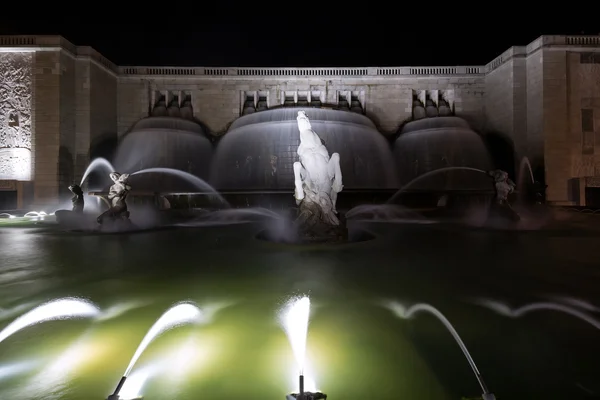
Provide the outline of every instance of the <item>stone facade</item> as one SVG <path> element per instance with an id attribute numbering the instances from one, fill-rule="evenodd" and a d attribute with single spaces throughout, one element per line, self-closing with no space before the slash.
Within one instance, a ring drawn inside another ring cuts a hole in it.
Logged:
<path id="1" fill-rule="evenodd" d="M 70 183 L 80 179 L 98 143 L 122 136 L 139 119 L 149 116 L 158 102 L 190 102 L 195 116 L 215 135 L 222 135 L 233 121 L 249 109 L 256 110 L 294 104 L 355 105 L 372 120 L 383 134 L 395 134 L 403 122 L 412 118 L 413 100 L 447 101 L 455 114 L 466 119 L 478 132 L 501 134 L 514 149 L 516 162 L 527 155 L 537 179 L 546 180 L 548 200 L 560 204 L 586 204 L 586 187 L 600 186 L 600 36 L 543 36 L 526 46 L 512 47 L 485 66 L 422 67 L 304 68 L 231 68 L 117 67 L 90 47 L 75 46 L 59 36 L 0 36 L 0 179 L 34 180 L 34 204 L 46 204 L 60 198 Z"/>

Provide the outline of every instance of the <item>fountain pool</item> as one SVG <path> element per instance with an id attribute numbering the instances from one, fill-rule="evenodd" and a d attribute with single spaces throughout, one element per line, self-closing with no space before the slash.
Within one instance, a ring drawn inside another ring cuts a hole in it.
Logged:
<path id="1" fill-rule="evenodd" d="M 282 300 L 292 293 L 311 293 L 311 316 L 306 365 L 317 384 L 332 398 L 393 398 L 452 399 L 482 395 L 459 348 L 437 319 L 422 317 L 405 322 L 374 303 L 377 298 L 398 298 L 404 305 L 425 302 L 441 309 L 463 338 L 489 386 L 499 398 L 578 398 L 590 391 L 598 394 L 600 342 L 597 329 L 560 312 L 539 312 L 513 319 L 469 302 L 472 297 L 501 299 L 515 305 L 544 301 L 541 294 L 580 298 L 597 307 L 600 303 L 595 249 L 600 243 L 599 235 L 581 231 L 522 234 L 457 229 L 439 224 L 360 223 L 378 235 L 375 240 L 343 247 L 326 246 L 318 250 L 280 247 L 254 239 L 260 227 L 254 222 L 123 235 L 99 236 L 62 233 L 47 227 L 0 227 L 0 309 L 15 310 L 22 304 L 41 304 L 50 299 L 72 296 L 90 299 L 112 317 L 38 324 L 19 331 L 0 345 L 0 398 L 21 399 L 39 398 L 71 400 L 105 396 L 112 392 L 144 335 L 165 309 L 183 299 L 195 302 L 203 310 L 213 303 L 228 302 L 232 305 L 215 313 L 209 325 L 184 325 L 157 338 L 140 356 L 129 378 L 143 380 L 142 393 L 146 398 L 283 398 L 298 387 L 298 369 L 287 338 L 278 325 L 276 315 Z M 1 330 L 20 314 L 0 319 Z M 168 367 L 156 370 L 152 367 L 166 363 Z M 58 360 L 63 360 L 63 369 L 56 369 Z"/>

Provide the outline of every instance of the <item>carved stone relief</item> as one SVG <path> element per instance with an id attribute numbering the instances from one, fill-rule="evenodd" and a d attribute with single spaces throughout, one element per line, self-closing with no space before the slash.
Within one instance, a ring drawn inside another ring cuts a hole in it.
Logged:
<path id="1" fill-rule="evenodd" d="M 31 180 L 31 142 L 32 138 L 31 119 L 32 91 L 32 73 L 33 53 L 0 53 L 0 179 Z"/>
<path id="2" fill-rule="evenodd" d="M 31 114 L 32 92 L 32 61 L 33 53 L 0 53 L 0 148 L 23 148 L 31 150 Z"/>

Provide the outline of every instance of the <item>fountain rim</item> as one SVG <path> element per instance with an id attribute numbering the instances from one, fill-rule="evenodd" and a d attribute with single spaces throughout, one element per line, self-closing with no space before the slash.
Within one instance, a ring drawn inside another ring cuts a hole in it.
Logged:
<path id="1" fill-rule="evenodd" d="M 315 131 L 320 135 L 323 132 L 319 132 L 319 127 L 323 127 L 325 125 L 333 125 L 340 126 L 357 127 L 368 131 L 372 131 L 377 134 L 378 138 L 380 136 L 385 139 L 385 136 L 374 127 L 363 124 L 341 121 L 312 120 L 311 121 L 312 126 L 317 128 Z M 281 121 L 268 121 L 249 124 L 239 126 L 227 131 L 220 139 L 229 136 L 233 133 L 238 133 L 245 128 L 258 126 L 258 127 L 267 125 L 271 126 L 282 125 L 295 125 L 298 123 L 296 121 L 286 120 Z M 279 132 L 275 132 L 271 134 L 276 134 Z"/>
<path id="2" fill-rule="evenodd" d="M 183 132 L 187 132 L 191 133 L 208 135 L 209 134 L 203 126 L 199 123 L 195 121 L 186 118 L 169 116 L 148 116 L 139 119 L 132 124 L 130 128 L 123 136 L 123 137 L 131 133 L 147 131 L 148 130 L 169 130 Z M 149 120 L 166 122 L 164 121 L 176 121 L 181 124 L 189 125 L 191 129 L 183 129 L 160 127 L 150 127 L 148 128 L 144 127 L 138 128 L 138 125 L 143 125 Z"/>
<path id="3" fill-rule="evenodd" d="M 437 133 L 442 131 L 446 134 L 451 133 L 447 131 L 451 130 L 466 133 L 478 136 L 478 137 L 483 139 L 483 135 L 477 132 L 469 127 L 455 127 L 449 126 L 447 127 L 439 127 L 417 130 L 401 131 L 398 136 L 395 140 L 409 136 L 414 136 L 418 134 Z"/>
<path id="4" fill-rule="evenodd" d="M 309 117 L 311 124 L 314 122 L 327 123 L 344 123 L 350 125 L 370 127 L 379 132 L 376 127 L 375 123 L 371 119 L 365 115 L 356 113 L 351 111 L 340 110 L 309 107 L 278 107 L 242 116 L 233 121 L 227 133 L 231 132 L 246 126 L 258 125 L 267 123 L 271 124 L 276 123 L 283 123 L 292 122 L 297 125 L 296 116 L 286 119 L 255 122 L 246 122 L 246 120 L 251 121 L 252 118 L 257 118 L 256 115 L 263 115 L 278 110 L 285 110 L 293 114 L 299 111 L 306 111 L 308 115 L 311 109 L 333 114 L 336 115 L 350 115 L 355 116 L 357 120 L 361 120 L 364 122 L 355 121 L 333 120 L 325 120 L 317 118 L 313 118 Z"/>

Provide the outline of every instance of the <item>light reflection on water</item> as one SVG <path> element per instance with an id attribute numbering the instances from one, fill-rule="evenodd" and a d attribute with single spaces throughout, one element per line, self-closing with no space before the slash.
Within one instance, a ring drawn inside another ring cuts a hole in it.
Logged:
<path id="1" fill-rule="evenodd" d="M 194 361 L 187 372 L 173 368 L 149 378 L 142 388 L 147 398 L 282 398 L 297 385 L 294 360 L 284 334 L 276 325 L 275 314 L 281 299 L 298 291 L 307 292 L 321 306 L 315 309 L 308 340 L 310 369 L 319 388 L 333 398 L 384 398 L 394 392 L 394 398 L 445 399 L 478 394 L 471 373 L 445 331 L 425 318 L 409 322 L 397 321 L 385 311 L 377 311 L 368 302 L 381 296 L 429 302 L 444 309 L 486 371 L 487 378 L 501 397 L 539 394 L 535 382 L 543 378 L 552 381 L 551 394 L 570 394 L 576 380 L 591 390 L 598 390 L 591 377 L 600 375 L 595 359 L 600 352 L 595 335 L 580 327 L 554 336 L 549 334 L 551 323 L 514 322 L 461 302 L 464 296 L 513 297 L 521 305 L 534 293 L 572 294 L 576 288 L 581 298 L 598 305 L 597 278 L 589 268 L 591 253 L 586 264 L 569 263 L 567 276 L 556 246 L 561 238 L 540 236 L 516 236 L 432 231 L 431 225 L 386 228 L 378 225 L 375 229 L 395 229 L 385 240 L 338 251 L 318 250 L 298 251 L 264 245 L 252 238 L 251 226 L 147 233 L 135 235 L 69 235 L 18 228 L 0 229 L 0 329 L 22 312 L 53 297 L 82 296 L 98 303 L 105 314 L 89 326 L 60 321 L 21 332 L 0 348 L 0 366 L 35 359 L 39 364 L 1 381 L 0 398 L 30 398 L 34 392 L 49 398 L 104 398 L 113 391 L 136 346 L 160 313 L 173 302 L 190 299 L 205 309 L 222 301 L 229 307 L 215 307 L 211 324 L 195 330 L 172 331 L 152 345 L 142 357 L 138 369 L 175 356 L 190 337 L 196 338 Z M 577 362 L 573 371 L 549 370 L 549 365 L 567 364 L 574 356 Z M 573 251 L 584 252 L 594 238 L 571 243 Z M 555 315 L 539 315 L 534 321 L 554 321 Z M 552 241 L 552 251 L 544 251 Z"/>

